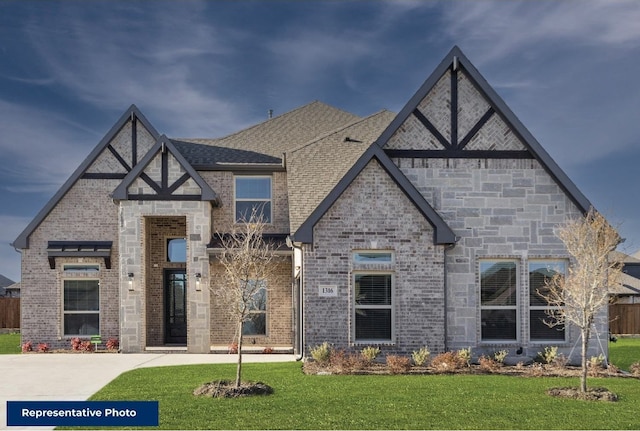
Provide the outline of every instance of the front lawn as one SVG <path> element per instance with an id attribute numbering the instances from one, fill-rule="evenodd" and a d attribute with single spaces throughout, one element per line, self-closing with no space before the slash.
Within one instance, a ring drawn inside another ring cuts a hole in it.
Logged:
<path id="1" fill-rule="evenodd" d="M 0 334 L 0 354 L 16 354 L 21 353 L 21 342 L 19 333 L 10 333 L 8 334 Z"/>
<path id="2" fill-rule="evenodd" d="M 623 370 L 629 370 L 630 365 L 636 362 L 640 362 L 640 338 L 618 338 L 616 342 L 609 342 L 609 359 L 612 364 Z"/>
<path id="3" fill-rule="evenodd" d="M 274 395 L 231 399 L 212 399 L 192 396 L 192 391 L 203 383 L 213 380 L 234 378 L 235 365 L 202 365 L 137 369 L 123 374 L 93 396 L 91 400 L 158 400 L 160 404 L 160 428 L 167 429 L 640 429 L 637 407 L 640 403 L 640 381 L 630 378 L 589 379 L 590 386 L 604 386 L 620 395 L 618 403 L 590 402 L 553 398 L 545 394 L 546 388 L 578 385 L 578 378 L 532 378 L 490 375 L 304 375 L 300 363 L 244 364 L 244 376 L 246 380 L 262 381 L 275 389 Z"/>

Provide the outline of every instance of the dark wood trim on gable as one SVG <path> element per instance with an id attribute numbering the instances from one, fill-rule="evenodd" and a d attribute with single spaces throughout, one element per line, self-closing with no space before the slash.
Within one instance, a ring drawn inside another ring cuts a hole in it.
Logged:
<path id="1" fill-rule="evenodd" d="M 85 173 L 80 177 L 83 179 L 103 179 L 120 180 L 124 179 L 127 174 L 125 173 Z"/>
<path id="2" fill-rule="evenodd" d="M 493 159 L 534 159 L 533 155 L 528 151 L 515 151 L 477 150 L 413 150 L 389 149 L 384 151 L 390 158 L 464 158 Z"/>
<path id="3" fill-rule="evenodd" d="M 413 112 L 413 114 L 431 133 L 440 143 L 443 147 L 447 149 L 451 148 L 451 144 L 447 140 L 428 119 L 424 115 L 417 107 Z"/>
<path id="4" fill-rule="evenodd" d="M 494 114 L 495 110 L 491 106 L 487 111 L 479 120 L 469 131 L 465 137 L 458 143 L 457 149 L 462 150 L 480 130 Z"/>

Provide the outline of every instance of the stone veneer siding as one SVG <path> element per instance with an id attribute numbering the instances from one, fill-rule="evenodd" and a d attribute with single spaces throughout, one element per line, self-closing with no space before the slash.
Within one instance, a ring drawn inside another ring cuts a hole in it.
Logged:
<path id="1" fill-rule="evenodd" d="M 202 286 L 207 286 L 209 278 L 209 259 L 206 248 L 211 236 L 210 226 L 211 222 L 211 206 L 210 202 L 194 201 L 121 201 L 119 219 L 121 223 L 119 236 L 122 252 L 120 256 L 120 287 L 121 302 L 120 317 L 121 349 L 126 352 L 142 352 L 148 344 L 147 333 L 147 308 L 154 300 L 147 298 L 147 285 L 151 268 L 147 267 L 146 262 L 143 226 L 147 217 L 182 217 L 186 222 L 187 252 L 187 275 L 202 273 Z M 210 352 L 209 315 L 209 294 L 206 288 L 197 291 L 195 277 L 188 277 L 187 306 L 188 319 L 187 350 L 191 353 L 206 353 Z M 129 290 L 127 275 L 131 271 L 135 276 L 133 290 Z"/>
<path id="2" fill-rule="evenodd" d="M 254 345 L 266 347 L 293 347 L 292 310 L 292 278 L 291 257 L 282 257 L 282 262 L 277 263 L 273 275 L 267 281 L 267 311 L 266 315 L 267 327 L 266 336 L 244 336 L 244 344 L 248 347 Z M 223 272 L 221 264 L 217 263 L 214 256 L 210 267 L 211 279 L 211 341 L 213 345 L 228 346 L 237 339 L 237 330 L 235 322 L 229 316 L 215 291 L 223 288 L 219 274 Z"/>
<path id="3" fill-rule="evenodd" d="M 314 227 L 314 245 L 304 245 L 304 346 L 308 355 L 309 349 L 328 340 L 337 349 L 358 350 L 365 346 L 354 341 L 354 272 L 389 272 L 393 274 L 392 290 L 394 314 L 392 342 L 380 347 L 387 353 L 408 354 L 426 345 L 434 352 L 442 352 L 445 347 L 444 247 L 433 245 L 433 228 L 395 182 L 376 161 L 371 161 Z M 388 250 L 394 253 L 394 264 L 355 265 L 353 261 L 353 250 Z M 337 285 L 337 297 L 319 297 L 319 285 Z"/>
<path id="4" fill-rule="evenodd" d="M 579 211 L 562 190 L 536 160 L 464 159 L 394 159 L 397 165 L 460 238 L 455 247 L 446 253 L 447 279 L 447 349 L 473 348 L 476 355 L 506 348 L 513 352 L 523 346 L 523 355 L 533 357 L 547 345 L 556 343 L 531 342 L 529 338 L 528 307 L 528 262 L 533 259 L 568 258 L 568 253 L 553 231 L 556 226 L 581 215 Z M 480 341 L 479 260 L 484 258 L 501 258 L 516 259 L 519 269 L 519 289 L 518 310 L 520 325 L 517 343 L 499 344 Z M 580 334 L 573 328 L 566 342 L 558 345 L 561 351 L 568 355 Z M 606 350 L 606 309 L 598 318 L 600 334 Z M 597 339 L 590 344 L 594 355 L 599 353 Z M 579 348 L 572 353 L 579 355 Z"/>
<path id="5" fill-rule="evenodd" d="M 21 300 L 21 337 L 23 342 L 48 343 L 52 349 L 70 348 L 70 338 L 63 335 L 62 319 L 63 278 L 100 278 L 100 333 L 105 340 L 111 337 L 118 337 L 118 303 L 119 269 L 117 256 L 119 251 L 118 242 L 118 210 L 109 195 L 118 184 L 118 180 L 79 179 L 29 237 L 29 248 L 21 250 L 22 255 Z M 50 269 L 47 254 L 47 242 L 56 241 L 113 241 L 111 269 L 106 269 L 104 259 L 84 258 L 56 258 L 56 269 Z M 64 263 L 100 263 L 100 274 L 63 274 Z"/>

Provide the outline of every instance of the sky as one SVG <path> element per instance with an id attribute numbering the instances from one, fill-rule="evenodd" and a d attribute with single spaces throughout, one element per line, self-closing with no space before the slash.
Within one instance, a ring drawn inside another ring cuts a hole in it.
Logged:
<path id="1" fill-rule="evenodd" d="M 640 2 L 636 0 L 484 1 L 242 1 L 85 1 L 3 0 L 0 7 L 0 275 L 20 281 L 20 254 L 10 245 L 132 103 L 136 105 L 159 132 L 174 138 L 219 137 L 265 120 L 270 109 L 277 115 L 317 100 L 364 117 L 383 109 L 398 112 L 455 44 L 459 47 L 527 128 L 598 210 L 605 214 L 627 240 L 620 249 L 631 254 L 640 249 L 640 207 L 638 174 L 640 160 Z"/>

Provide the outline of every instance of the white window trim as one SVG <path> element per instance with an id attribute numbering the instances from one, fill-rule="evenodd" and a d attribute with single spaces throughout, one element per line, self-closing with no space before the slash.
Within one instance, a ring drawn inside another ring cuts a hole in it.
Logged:
<path id="1" fill-rule="evenodd" d="M 521 277 L 520 273 L 521 269 L 521 263 L 519 259 L 515 258 L 496 258 L 484 257 L 479 259 L 477 264 L 478 284 L 478 300 L 480 312 L 478 317 L 479 333 L 478 331 L 479 343 L 483 345 L 510 344 L 519 343 L 521 339 L 521 331 L 522 319 L 520 307 L 521 301 Z M 484 262 L 510 262 L 515 263 L 516 269 L 516 301 L 514 306 L 482 306 L 482 279 L 481 264 Z M 482 338 L 482 310 L 499 310 L 501 309 L 510 310 L 515 310 L 515 317 L 516 325 L 515 329 L 516 339 L 492 339 L 486 340 Z"/>
<path id="2" fill-rule="evenodd" d="M 87 278 L 78 278 L 66 277 L 62 279 L 61 298 L 60 308 L 61 314 L 60 326 L 62 335 L 65 339 L 89 337 L 93 335 L 100 335 L 100 331 L 102 320 L 102 296 L 100 279 L 95 277 Z M 96 281 L 98 285 L 98 310 L 80 310 L 66 311 L 64 303 L 65 287 L 65 281 Z M 98 334 L 65 334 L 64 316 L 68 314 L 98 314 Z"/>
<path id="3" fill-rule="evenodd" d="M 273 175 L 234 175 L 233 178 L 233 216 L 234 224 L 242 223 L 237 219 L 237 202 L 262 202 L 266 203 L 269 202 L 270 204 L 269 222 L 265 223 L 265 224 L 269 225 L 273 224 L 273 214 L 274 210 L 273 205 Z M 258 198 L 237 198 L 236 189 L 236 178 L 262 178 L 269 179 L 270 191 L 270 199 Z"/>
<path id="4" fill-rule="evenodd" d="M 543 258 L 539 259 L 529 259 L 527 262 L 527 296 L 529 300 L 528 304 L 528 317 L 529 321 L 528 323 L 529 333 L 527 334 L 530 344 L 542 344 L 546 345 L 553 344 L 565 344 L 568 340 L 568 328 L 566 323 L 564 329 L 564 339 L 531 339 L 531 321 L 530 310 L 536 310 L 561 309 L 561 307 L 553 306 L 531 305 L 529 297 L 530 291 L 530 264 L 535 263 L 548 263 L 553 264 L 559 262 L 564 262 L 565 266 L 565 278 L 567 274 L 569 262 L 567 258 L 559 258 L 555 259 L 551 258 Z"/>
<path id="5" fill-rule="evenodd" d="M 351 294 L 353 298 L 352 303 L 352 312 L 351 310 L 352 324 L 351 333 L 354 345 L 368 345 L 372 344 L 385 345 L 391 345 L 395 344 L 396 337 L 395 328 L 396 317 L 395 310 L 395 285 L 396 281 L 394 271 L 388 271 L 362 270 L 358 270 L 352 272 L 351 279 L 352 284 L 351 289 Z M 391 305 L 367 305 L 364 307 L 356 307 L 355 288 L 355 281 L 356 275 L 389 275 L 391 278 Z M 356 308 L 379 309 L 391 309 L 391 339 L 356 339 Z"/>

